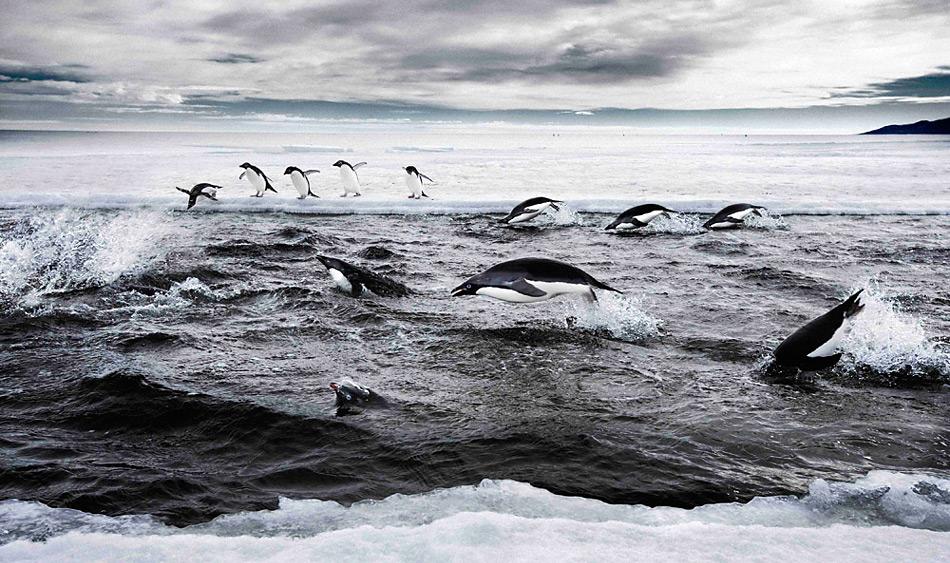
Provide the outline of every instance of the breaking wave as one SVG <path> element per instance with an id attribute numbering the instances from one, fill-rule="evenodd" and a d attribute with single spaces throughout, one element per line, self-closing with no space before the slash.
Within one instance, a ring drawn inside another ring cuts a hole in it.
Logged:
<path id="1" fill-rule="evenodd" d="M 708 504 L 692 509 L 609 504 L 586 498 L 561 496 L 519 481 L 485 479 L 479 484 L 357 502 L 347 507 L 334 501 L 281 499 L 278 509 L 222 515 L 211 521 L 182 528 L 168 526 L 149 516 L 102 516 L 69 509 L 53 509 L 39 502 L 0 501 L 1 540 L 0 558 L 11 560 L 162 560 L 188 553 L 189 557 L 235 560 L 375 560 L 435 560 L 464 558 L 534 560 L 628 560 L 631 552 L 653 560 L 792 560 L 819 557 L 843 561 L 890 560 L 935 560 L 950 547 L 950 522 L 950 479 L 934 475 L 873 471 L 852 482 L 814 481 L 805 496 L 759 497 L 747 503 Z"/>

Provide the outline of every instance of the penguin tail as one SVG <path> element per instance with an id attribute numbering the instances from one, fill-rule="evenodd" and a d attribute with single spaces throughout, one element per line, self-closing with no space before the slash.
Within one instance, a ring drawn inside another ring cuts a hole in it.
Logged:
<path id="1" fill-rule="evenodd" d="M 591 276 L 588 276 L 589 280 L 588 280 L 591 285 L 598 288 L 622 294 L 623 292 L 608 285 L 596 279 Z"/>
<path id="2" fill-rule="evenodd" d="M 842 303 L 841 307 L 843 308 L 844 315 L 846 318 L 859 314 L 864 308 L 864 304 L 861 302 L 860 297 L 864 289 L 862 288 L 850 296 L 847 300 Z"/>
<path id="3" fill-rule="evenodd" d="M 270 185 L 268 184 L 265 188 L 265 192 L 268 191 L 275 192 L 273 193 L 278 193 L 276 189 L 275 189 Z"/>
<path id="4" fill-rule="evenodd" d="M 189 194 L 190 196 L 190 192 L 177 186 L 176 185 L 175 189 L 183 193 Z"/>
<path id="5" fill-rule="evenodd" d="M 421 197 L 423 197 L 431 199 L 424 191 L 421 191 Z"/>
<path id="6" fill-rule="evenodd" d="M 319 197 L 317 194 L 313 193 L 311 189 L 308 188 L 308 195 L 312 196 L 316 198 L 320 198 Z"/>

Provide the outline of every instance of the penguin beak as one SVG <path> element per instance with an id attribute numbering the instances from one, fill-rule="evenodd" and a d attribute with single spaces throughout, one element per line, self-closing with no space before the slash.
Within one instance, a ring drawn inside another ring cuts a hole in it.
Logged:
<path id="1" fill-rule="evenodd" d="M 452 297 L 457 297 L 471 295 L 475 295 L 473 288 L 468 282 L 459 286 L 453 289 L 451 293 Z"/>
<path id="2" fill-rule="evenodd" d="M 339 388 L 339 386 L 336 382 L 332 382 L 329 384 L 329 388 L 331 388 L 334 392 L 338 392 Z"/>

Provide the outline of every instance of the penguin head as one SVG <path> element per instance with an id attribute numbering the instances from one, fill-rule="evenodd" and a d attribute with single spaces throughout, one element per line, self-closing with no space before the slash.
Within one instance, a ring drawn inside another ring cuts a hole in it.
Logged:
<path id="1" fill-rule="evenodd" d="M 472 296 L 476 295 L 478 290 L 485 286 L 479 283 L 476 275 L 452 290 L 452 297 Z"/>
<path id="2" fill-rule="evenodd" d="M 419 173 L 417 169 L 413 166 L 411 165 L 404 168 L 404 169 L 408 175 L 418 175 Z"/>
<path id="3" fill-rule="evenodd" d="M 371 398 L 372 392 L 363 386 L 348 380 L 345 380 L 339 383 L 335 382 L 330 382 L 329 387 L 335 392 L 336 406 L 350 405 L 367 402 Z"/>
<path id="4" fill-rule="evenodd" d="M 349 166 L 349 165 L 346 161 L 342 160 L 338 160 L 331 166 L 336 167 Z"/>
<path id="5" fill-rule="evenodd" d="M 246 170 L 247 169 L 248 169 L 253 165 L 249 164 L 251 163 L 245 162 L 241 164 L 240 167 Z"/>
<path id="6" fill-rule="evenodd" d="M 296 167 L 292 166 L 288 166 L 285 170 L 284 175 L 286 175 L 290 174 L 295 171 L 296 171 L 300 170 Z"/>

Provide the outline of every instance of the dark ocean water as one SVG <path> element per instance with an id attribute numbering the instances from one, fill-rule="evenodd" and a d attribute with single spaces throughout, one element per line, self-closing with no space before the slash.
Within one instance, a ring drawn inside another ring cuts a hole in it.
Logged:
<path id="1" fill-rule="evenodd" d="M 278 497 L 353 501 L 476 483 L 485 478 L 519 480 L 557 493 L 620 503 L 693 507 L 710 503 L 802 492 L 817 478 L 844 480 L 878 470 L 950 472 L 950 370 L 946 351 L 950 336 L 948 216 L 787 216 L 734 232 L 702 233 L 695 219 L 661 222 L 643 234 L 614 237 L 601 229 L 611 218 L 593 213 L 540 221 L 536 228 L 500 228 L 491 217 L 472 215 L 305 215 L 60 209 L 0 210 L 0 499 L 32 500 L 91 513 L 150 514 L 176 526 L 205 521 L 220 514 L 277 507 Z M 597 311 L 566 297 L 532 307 L 448 296 L 450 288 L 496 262 L 528 255 L 569 261 L 625 293 L 619 297 L 603 294 Z M 870 303 L 847 343 L 841 365 L 817 377 L 775 377 L 763 368 L 770 351 L 782 338 L 859 287 L 867 288 Z M 413 289 L 411 297 L 350 297 L 335 290 L 315 255 L 336 256 L 393 277 Z M 354 379 L 386 397 L 388 406 L 338 418 L 328 383 Z"/>

